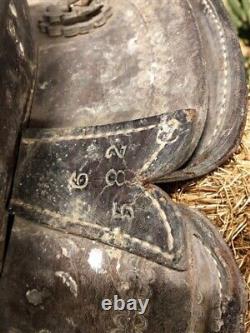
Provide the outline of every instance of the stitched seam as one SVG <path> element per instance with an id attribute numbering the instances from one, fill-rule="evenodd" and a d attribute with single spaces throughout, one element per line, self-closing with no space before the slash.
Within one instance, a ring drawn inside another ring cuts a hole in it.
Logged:
<path id="1" fill-rule="evenodd" d="M 228 93 L 227 89 L 228 87 L 229 68 L 228 55 L 226 44 L 226 38 L 225 31 L 222 24 L 218 18 L 218 16 L 210 1 L 206 0 L 202 0 L 201 3 L 204 5 L 205 9 L 205 14 L 211 17 L 214 22 L 219 34 L 219 39 L 222 52 L 224 61 L 223 67 L 224 71 L 223 90 L 219 114 L 220 117 L 222 114 L 225 114 L 226 106 L 226 101 Z M 219 121 L 216 125 L 210 140 L 209 139 L 208 146 L 212 141 L 213 139 L 216 135 L 220 124 Z"/>
<path id="2" fill-rule="evenodd" d="M 151 195 L 149 191 L 147 191 L 142 187 L 140 188 L 145 192 L 145 196 L 149 197 L 151 199 L 152 203 L 157 209 L 159 212 L 159 214 L 163 221 L 166 232 L 167 230 L 168 237 L 168 241 L 169 251 L 172 251 L 174 248 L 174 239 L 172 231 L 172 229 L 169 223 L 165 212 L 162 208 L 159 202 Z"/>
<path id="3" fill-rule="evenodd" d="M 221 327 L 223 326 L 222 321 L 222 297 L 223 293 L 222 280 L 221 274 L 218 263 L 214 257 L 210 249 L 204 244 L 200 238 L 197 238 L 201 243 L 204 247 L 207 252 L 214 262 L 217 270 L 218 276 L 219 285 L 219 289 L 220 307 L 220 318 L 216 318 L 217 324 L 218 322 L 221 326 L 219 332 L 221 331 Z"/>
<path id="4" fill-rule="evenodd" d="M 134 129 L 118 129 L 114 131 L 107 132 L 102 133 L 90 134 L 74 135 L 58 137 L 43 138 L 45 137 L 39 138 L 24 138 L 22 141 L 23 144 L 32 144 L 36 142 L 57 142 L 68 141 L 86 139 L 93 139 L 112 136 L 115 135 L 123 135 L 140 132 L 152 129 L 160 125 L 158 124 L 153 124 L 155 125 L 151 125 L 138 128 Z"/>
<path id="5" fill-rule="evenodd" d="M 70 216 L 66 217 L 58 213 L 53 212 L 47 209 L 41 209 L 40 207 L 31 205 L 24 202 L 20 200 L 12 200 L 13 205 L 17 207 L 21 207 L 31 212 L 34 212 L 40 214 L 44 214 L 54 219 L 62 221 L 64 223 L 71 223 L 72 225 L 72 220 L 76 218 L 72 217 L 72 219 Z M 134 237 L 132 237 L 128 234 L 122 232 L 122 237 L 134 244 L 134 245 L 139 244 L 145 249 L 150 249 L 156 255 L 160 254 L 166 259 L 173 259 L 173 255 L 166 253 L 168 252 L 163 252 L 161 248 L 157 246 L 147 242 Z M 82 221 L 78 221 L 75 225 L 85 226 L 93 229 L 97 229 L 101 231 L 107 232 L 112 238 L 116 236 L 116 233 L 108 228 Z M 50 224 L 45 223 L 41 222 L 40 224 L 50 226 Z M 103 243 L 108 243 L 101 239 L 99 240 Z M 120 243 L 115 241 L 118 246 Z M 57 228 L 53 228 L 53 230 L 57 230 Z"/>

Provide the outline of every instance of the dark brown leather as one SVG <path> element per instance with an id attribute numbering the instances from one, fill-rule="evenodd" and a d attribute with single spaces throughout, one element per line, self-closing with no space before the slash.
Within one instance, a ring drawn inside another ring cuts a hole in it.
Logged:
<path id="1" fill-rule="evenodd" d="M 245 302 L 244 286 L 231 254 L 218 233 L 200 213 L 172 202 L 168 196 L 153 183 L 194 178 L 207 173 L 218 166 L 232 153 L 240 139 L 245 119 L 246 87 L 238 42 L 221 2 L 206 0 L 183 1 L 109 0 L 113 15 L 104 25 L 86 35 L 80 35 L 70 39 L 60 37 L 51 39 L 37 30 L 37 23 L 49 1 L 41 1 L 31 6 L 35 39 L 39 47 L 37 82 L 28 127 L 23 131 L 9 207 L 16 213 L 0 284 L 0 332 L 31 333 L 119 333 L 124 332 L 135 333 L 243 333 Z M 149 305 L 144 315 L 133 312 L 102 311 L 101 303 L 104 298 L 112 299 L 116 295 L 126 300 L 133 298 L 149 299 Z M 13 108 L 11 116 L 21 128 L 23 121 L 17 117 Z M 20 83 L 20 88 L 30 97 L 32 89 Z M 25 114 L 25 105 L 19 104 L 18 114 Z M 14 160 L 16 155 L 11 150 L 7 150 Z M 7 121 L 7 114 L 2 113 L 3 121 Z"/>
<path id="2" fill-rule="evenodd" d="M 13 174 L 14 169 L 16 164 L 18 147 L 20 139 L 20 132 L 21 128 L 25 123 L 25 117 L 29 110 L 35 74 L 35 67 L 36 63 L 34 45 L 31 33 L 30 21 L 28 15 L 28 10 L 26 2 L 18 1 L 1 1 L 0 8 L 0 38 L 1 42 L 0 49 L 0 83 L 1 87 L 0 94 L 0 173 L 0 263 L 2 260 L 2 255 L 3 243 L 5 235 L 5 224 L 3 220 L 7 219 L 6 208 L 7 201 L 9 197 Z"/>

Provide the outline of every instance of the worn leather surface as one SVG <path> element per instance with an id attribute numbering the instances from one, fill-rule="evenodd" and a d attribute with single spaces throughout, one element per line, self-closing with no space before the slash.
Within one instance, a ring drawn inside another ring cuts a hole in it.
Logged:
<path id="1" fill-rule="evenodd" d="M 1 87 L 0 94 L 0 148 L 0 238 L 0 263 L 2 259 L 3 238 L 5 234 L 4 221 L 6 217 L 5 208 L 9 195 L 12 182 L 13 172 L 17 158 L 18 142 L 20 139 L 20 132 L 21 128 L 25 122 L 25 116 L 28 111 L 32 88 L 34 83 L 35 61 L 35 55 L 34 46 L 31 34 L 30 21 L 28 15 L 26 2 L 16 1 L 1 1 L 0 10 L 0 36 L 1 40 L 0 53 L 0 83 Z"/>
<path id="2" fill-rule="evenodd" d="M 175 206 L 164 193 L 152 188 L 152 193 L 158 192 L 163 206 L 169 206 L 177 212 L 171 216 L 171 221 L 177 223 L 186 237 L 185 254 L 188 259 L 186 269 L 178 270 L 162 265 L 130 252 L 106 245 L 102 242 L 80 237 L 62 230 L 40 226 L 18 217 L 13 232 L 8 261 L 0 283 L 1 303 L 3 308 L 0 325 L 1 329 L 8 332 L 86 332 L 144 332 L 149 333 L 156 332 L 239 332 L 243 327 L 241 312 L 244 308 L 244 300 L 241 279 L 230 252 L 218 234 L 204 217 L 184 207 Z M 113 311 L 107 312 L 100 310 L 101 301 L 106 298 L 112 299 L 115 294 L 126 300 L 132 298 L 151 299 L 146 312 L 143 316 L 130 311 L 117 312 Z"/>
<path id="3" fill-rule="evenodd" d="M 52 39 L 38 32 L 36 25 L 48 1 L 37 1 L 31 7 L 34 34 L 39 50 L 37 78 L 29 123 L 23 131 L 9 207 L 16 213 L 0 284 L 0 332 L 39 333 L 79 332 L 98 333 L 144 332 L 149 333 L 238 333 L 243 331 L 245 296 L 243 284 L 231 254 L 217 232 L 201 214 L 175 203 L 153 183 L 189 179 L 205 174 L 218 166 L 230 155 L 240 139 L 245 117 L 246 88 L 238 43 L 221 2 L 208 0 L 176 1 L 109 0 L 114 14 L 105 25 L 89 34 L 71 39 L 60 38 Z M 102 312 L 101 299 L 111 298 L 117 293 L 121 298 L 150 298 L 148 311 L 142 316 L 134 312 Z M 11 115 L 20 128 L 26 108 L 19 103 L 19 118 L 12 111 Z M 17 87 L 30 95 L 33 91 L 21 82 Z M 18 135 L 8 136 L 1 134 L 4 139 L 17 140 Z M 6 113 L 2 113 L 3 120 L 7 121 Z M 7 150 L 15 161 L 13 151 Z"/>
<path id="4" fill-rule="evenodd" d="M 206 62 L 206 76 L 208 85 L 209 103 L 206 124 L 200 141 L 192 157 L 184 168 L 170 175 L 167 175 L 165 181 L 172 181 L 196 178 L 208 173 L 226 161 L 232 154 L 239 144 L 246 120 L 247 87 L 246 86 L 244 65 L 237 35 L 231 23 L 222 1 L 218 0 L 213 1 L 205 0 L 197 1 L 191 1 L 191 3 L 195 17 L 201 34 L 202 48 L 203 55 Z"/>
<path id="5" fill-rule="evenodd" d="M 238 40 L 220 0 L 212 1 L 208 0 L 178 1 L 173 2 L 165 1 L 132 1 L 110 1 L 114 12 L 111 21 L 101 29 L 84 37 L 79 36 L 69 41 L 62 38 L 51 40 L 39 34 L 37 38 L 41 44 L 40 55 L 40 72 L 38 80 L 38 87 L 31 122 L 36 127 L 93 126 L 142 118 L 180 109 L 192 108 L 197 110 L 197 121 L 195 133 L 185 165 L 174 173 L 164 175 L 161 181 L 174 181 L 195 178 L 208 173 L 226 160 L 237 146 L 246 119 L 246 87 L 244 70 Z M 36 18 L 40 17 L 44 6 L 34 6 L 33 12 Z M 62 52 L 68 46 L 69 52 Z"/>

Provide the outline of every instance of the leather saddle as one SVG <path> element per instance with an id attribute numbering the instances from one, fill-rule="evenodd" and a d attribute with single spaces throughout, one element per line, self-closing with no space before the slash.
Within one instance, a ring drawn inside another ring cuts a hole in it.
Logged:
<path id="1" fill-rule="evenodd" d="M 221 1 L 201 0 L 132 0 L 57 1 L 53 4 L 46 0 L 30 0 L 29 5 L 23 0 L 2 0 L 0 4 L 0 63 L 1 100 L 0 157 L 0 234 L 2 274 L 0 280 L 0 333 L 17 333 L 134 333 L 236 333 L 243 332 L 245 305 L 245 295 L 243 282 L 230 252 L 222 238 L 205 216 L 185 206 L 173 202 L 159 184 L 195 179 L 212 171 L 228 159 L 240 141 L 245 122 L 247 92 L 239 44 Z M 149 299 L 147 311 L 142 315 L 135 311 L 104 311 L 101 306 L 103 299 L 113 299 L 115 294 L 125 301 L 132 299 Z"/>

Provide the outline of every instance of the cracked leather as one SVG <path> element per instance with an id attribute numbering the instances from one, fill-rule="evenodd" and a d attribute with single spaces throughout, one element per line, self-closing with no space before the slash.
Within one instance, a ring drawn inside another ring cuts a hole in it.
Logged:
<path id="1" fill-rule="evenodd" d="M 238 42 L 221 2 L 206 0 L 183 1 L 109 0 L 113 15 L 104 25 L 86 35 L 79 35 L 69 39 L 61 37 L 52 39 L 37 30 L 37 22 L 50 2 L 41 0 L 29 5 L 34 26 L 30 27 L 28 9 L 24 1 L 4 1 L 0 5 L 0 35 L 6 42 L 7 47 L 0 46 L 1 118 L 0 142 L 2 151 L 0 168 L 1 244 L 4 244 L 9 207 L 15 212 L 13 228 L 5 247 L 5 258 L 0 283 L 0 332 L 7 333 L 126 333 L 236 333 L 243 332 L 245 301 L 244 285 L 230 251 L 216 230 L 203 215 L 185 206 L 174 203 L 155 183 L 192 179 L 210 172 L 226 160 L 232 153 L 240 140 L 245 120 L 246 87 Z M 142 316 L 135 312 L 102 311 L 101 306 L 102 299 L 112 299 L 115 294 L 126 300 L 133 298 L 150 299 L 147 310 Z M 36 71 L 35 48 L 31 35 L 32 30 L 38 47 L 38 70 Z M 35 90 L 32 83 L 36 74 Z"/>

